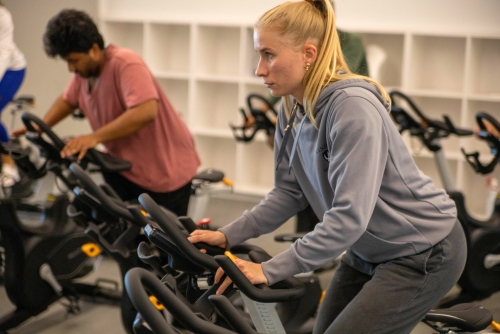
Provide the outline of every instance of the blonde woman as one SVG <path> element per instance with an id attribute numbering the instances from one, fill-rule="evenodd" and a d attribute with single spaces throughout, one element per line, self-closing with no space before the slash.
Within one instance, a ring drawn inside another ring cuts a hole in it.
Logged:
<path id="1" fill-rule="evenodd" d="M 254 26 L 254 47 L 261 57 L 256 71 L 274 96 L 285 96 L 284 103 L 279 113 L 276 134 L 275 156 L 276 160 L 275 185 L 262 202 L 233 222 L 217 231 L 195 231 L 189 239 L 193 242 L 204 241 L 224 248 L 273 231 L 309 202 L 322 222 L 286 251 L 261 265 L 239 260 L 234 261 L 252 283 L 273 284 L 292 275 L 313 270 L 334 259 L 346 251 L 328 289 L 317 318 L 315 333 L 409 333 L 432 307 L 454 286 L 464 267 L 466 256 L 466 243 L 462 228 L 457 220 L 455 206 L 443 190 L 435 189 L 433 182 L 419 171 L 389 115 L 389 99 L 383 88 L 371 79 L 351 73 L 344 60 L 335 26 L 335 19 L 331 3 L 327 0 L 315 1 L 287 2 L 266 12 Z M 226 279 L 218 290 L 220 294 L 231 282 Z M 223 275 L 219 269 L 216 281 Z"/>

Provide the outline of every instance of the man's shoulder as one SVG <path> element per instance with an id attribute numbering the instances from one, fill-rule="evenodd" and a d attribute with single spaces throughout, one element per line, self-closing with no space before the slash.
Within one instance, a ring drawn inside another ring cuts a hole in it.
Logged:
<path id="1" fill-rule="evenodd" d="M 145 65 L 145 64 L 141 57 L 134 51 L 130 49 L 118 47 L 111 44 L 108 46 L 106 51 L 108 59 L 117 66 L 125 66 L 133 64 L 138 64 Z"/>

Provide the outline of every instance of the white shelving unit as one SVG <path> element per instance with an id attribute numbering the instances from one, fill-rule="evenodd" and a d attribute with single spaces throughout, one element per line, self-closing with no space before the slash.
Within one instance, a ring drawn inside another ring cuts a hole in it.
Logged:
<path id="1" fill-rule="evenodd" d="M 146 20 L 142 7 L 136 16 L 129 10 L 122 14 L 114 0 L 101 0 L 100 27 L 106 42 L 130 48 L 142 55 L 175 107 L 182 115 L 195 137 L 197 148 L 202 160 L 202 168 L 212 167 L 222 169 L 235 183 L 235 191 L 240 194 L 263 195 L 273 187 L 273 156 L 262 135 L 250 144 L 236 143 L 227 123 L 238 124 L 242 122 L 238 109 L 246 106 L 246 95 L 252 92 L 268 94 L 260 79 L 254 76 L 257 59 L 253 46 L 253 22 L 256 17 L 236 23 L 230 19 L 216 19 L 199 15 L 187 16 L 166 15 L 164 20 L 157 14 Z M 381 83 L 389 90 L 397 88 L 413 97 L 420 108 L 431 117 L 440 118 L 446 113 L 457 125 L 471 128 L 475 127 L 475 113 L 485 111 L 500 119 L 500 33 L 488 31 L 443 31 L 419 26 L 402 28 L 388 27 L 359 27 L 352 23 L 341 28 L 360 34 L 366 46 L 374 44 L 386 51 L 387 57 L 381 69 Z M 479 215 L 483 211 L 486 195 L 484 178 L 473 173 L 460 152 L 462 146 L 468 151 L 479 150 L 483 155 L 488 153 L 486 145 L 475 138 L 460 139 L 450 138 L 442 141 L 458 188 L 466 191 L 468 208 Z M 404 136 L 419 167 L 441 185 L 432 155 L 424 149 L 419 149 L 419 143 Z M 111 14 L 106 8 L 106 1 L 111 3 L 110 8 L 118 9 Z M 126 6 L 134 6 L 129 0 Z"/>

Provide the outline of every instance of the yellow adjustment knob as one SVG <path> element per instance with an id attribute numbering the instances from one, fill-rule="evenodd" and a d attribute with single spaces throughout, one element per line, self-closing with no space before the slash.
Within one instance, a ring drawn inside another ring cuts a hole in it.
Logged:
<path id="1" fill-rule="evenodd" d="M 319 303 L 320 304 L 321 304 L 323 300 L 326 293 L 326 291 L 323 291 L 320 298 Z"/>
<path id="2" fill-rule="evenodd" d="M 224 178 L 223 177 L 222 182 L 227 185 L 232 187 L 233 185 L 233 181 L 230 180 L 226 178 Z"/>
<path id="3" fill-rule="evenodd" d="M 56 200 L 56 196 L 52 195 L 53 194 L 49 194 L 46 196 L 46 200 L 50 201 L 54 201 Z"/>
<path id="4" fill-rule="evenodd" d="M 81 246 L 81 250 L 89 257 L 95 257 L 101 254 L 101 250 L 99 246 L 97 244 L 93 243 L 88 243 Z"/>
<path id="5" fill-rule="evenodd" d="M 233 261 L 239 258 L 233 254 L 229 251 L 225 251 L 224 254 L 225 255 L 231 259 Z"/>
<path id="6" fill-rule="evenodd" d="M 492 321 L 491 325 L 495 330 L 500 332 L 500 324 L 495 322 L 496 321 Z"/>
<path id="7" fill-rule="evenodd" d="M 147 216 L 148 215 L 146 211 L 143 209 L 142 208 L 141 213 L 144 215 L 142 216 Z"/>
<path id="8" fill-rule="evenodd" d="M 151 295 L 149 298 L 153 305 L 160 311 L 164 310 L 165 307 L 161 304 L 155 296 Z"/>

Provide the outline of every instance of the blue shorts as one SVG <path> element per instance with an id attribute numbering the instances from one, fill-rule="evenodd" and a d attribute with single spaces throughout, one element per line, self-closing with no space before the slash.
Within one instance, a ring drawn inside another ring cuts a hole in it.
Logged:
<path id="1" fill-rule="evenodd" d="M 7 70 L 2 78 L 0 82 L 0 117 L 2 112 L 6 105 L 12 101 L 14 96 L 19 89 L 23 81 L 25 74 L 26 69 L 22 69 L 20 70 Z M 9 142 L 9 136 L 6 128 L 4 124 L 0 120 L 0 141 L 4 143 Z"/>

